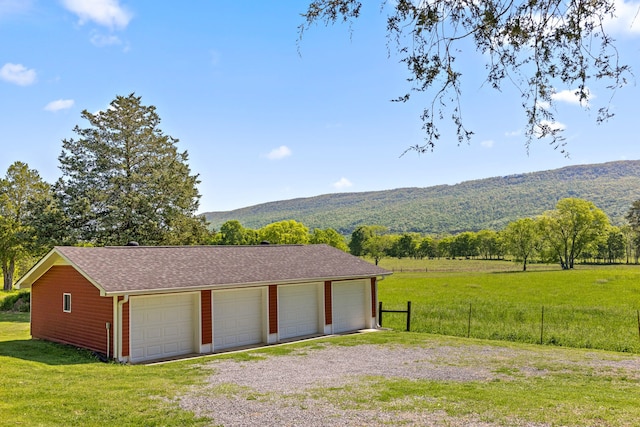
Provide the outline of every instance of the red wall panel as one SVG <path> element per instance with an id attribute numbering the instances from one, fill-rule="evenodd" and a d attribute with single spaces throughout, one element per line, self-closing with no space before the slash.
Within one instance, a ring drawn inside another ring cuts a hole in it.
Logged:
<path id="1" fill-rule="evenodd" d="M 376 283 L 376 279 L 375 277 L 370 279 L 371 287 L 371 316 L 374 318 L 378 317 L 377 316 L 377 300 Z"/>
<path id="2" fill-rule="evenodd" d="M 332 324 L 332 281 L 324 281 L 324 296 L 325 318 L 325 324 L 328 325 Z"/>
<path id="3" fill-rule="evenodd" d="M 107 353 L 107 333 L 109 333 L 109 354 L 113 356 L 113 299 L 109 297 L 100 297 L 98 289 L 89 282 L 71 266 L 53 266 L 32 285 L 31 296 L 31 335 L 36 338 L 69 344 L 103 353 Z M 63 312 L 63 293 L 71 294 L 71 313 Z M 107 332 L 106 325 L 108 321 L 111 325 L 111 329 Z"/>
<path id="4" fill-rule="evenodd" d="M 201 293 L 201 307 L 202 329 L 202 344 L 211 344 L 213 331 L 212 330 L 212 301 L 211 290 L 202 290 Z"/>
<path id="5" fill-rule="evenodd" d="M 269 322 L 269 334 L 274 334 L 278 332 L 278 313 L 277 290 L 277 285 L 269 285 L 268 290 L 268 300 Z"/>
<path id="6" fill-rule="evenodd" d="M 129 356 L 129 341 L 130 331 L 129 324 L 130 326 L 129 309 L 129 302 L 122 305 L 122 356 Z M 118 297 L 119 301 L 124 299 L 124 297 Z"/>

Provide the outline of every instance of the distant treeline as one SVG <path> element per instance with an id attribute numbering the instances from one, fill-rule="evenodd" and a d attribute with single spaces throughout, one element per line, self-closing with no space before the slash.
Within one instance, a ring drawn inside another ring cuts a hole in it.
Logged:
<path id="1" fill-rule="evenodd" d="M 238 220 L 231 220 L 224 223 L 214 237 L 214 244 L 231 245 L 249 245 L 267 242 L 277 244 L 309 244 L 324 243 L 348 251 L 354 255 L 372 257 L 377 264 L 383 257 L 440 258 L 467 258 L 502 259 L 509 257 L 522 263 L 523 269 L 532 261 L 559 264 L 562 269 L 571 269 L 576 261 L 607 263 L 638 263 L 640 256 L 640 201 L 633 202 L 625 216 L 627 223 L 621 226 L 612 225 L 607 215 L 590 201 L 576 198 L 567 198 L 559 201 L 554 209 L 532 218 L 520 218 L 509 223 L 501 230 L 464 231 L 455 234 L 427 235 L 413 232 L 401 233 L 390 233 L 386 227 L 378 225 L 363 225 L 356 228 L 348 240 L 334 229 L 315 229 L 311 231 L 302 223 L 292 220 L 278 221 L 257 230 L 244 227 Z"/>

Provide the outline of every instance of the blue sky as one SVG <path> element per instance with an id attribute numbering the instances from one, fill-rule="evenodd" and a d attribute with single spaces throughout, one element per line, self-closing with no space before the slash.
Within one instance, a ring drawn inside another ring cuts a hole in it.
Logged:
<path id="1" fill-rule="evenodd" d="M 570 159 L 555 151 L 544 141 L 534 142 L 527 155 L 523 133 L 525 118 L 517 92 L 507 87 L 501 94 L 482 85 L 483 59 L 474 53 L 464 58 L 463 114 L 467 124 L 475 133 L 471 144 L 458 145 L 449 125 L 443 125 L 443 136 L 433 153 L 401 155 L 407 147 L 423 143 L 419 115 L 423 106 L 419 97 L 404 105 L 389 102 L 407 90 L 406 73 L 396 57 L 386 52 L 385 14 L 380 12 L 379 1 L 368 2 L 350 34 L 348 26 L 312 27 L 297 45 L 298 31 L 305 0 L 240 2 L 195 0 L 183 3 L 141 0 L 0 0 L 0 127 L 1 133 L 0 174 L 14 161 L 25 161 L 50 183 L 59 178 L 58 161 L 62 139 L 74 137 L 73 126 L 87 127 L 80 112 L 104 109 L 115 96 L 136 93 L 145 105 L 156 105 L 164 133 L 179 139 L 179 150 L 188 150 L 192 172 L 200 174 L 201 212 L 229 210 L 265 202 L 337 192 L 356 192 L 457 183 L 467 180 L 557 168 L 569 165 L 639 159 L 638 126 L 640 90 L 635 77 L 609 101 L 611 94 L 596 85 L 589 88 L 594 96 L 594 110 L 585 112 L 570 99 L 558 102 L 558 120 L 565 128 Z M 622 62 L 640 71 L 640 3 L 619 3 L 620 19 L 608 23 L 616 39 Z M 616 117 L 603 125 L 595 125 L 597 107 L 609 103 Z M 555 88 L 561 94 L 575 88 Z"/>

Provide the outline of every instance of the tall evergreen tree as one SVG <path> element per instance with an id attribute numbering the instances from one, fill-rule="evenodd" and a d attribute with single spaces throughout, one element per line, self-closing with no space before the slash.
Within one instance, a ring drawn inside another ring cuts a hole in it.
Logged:
<path id="1" fill-rule="evenodd" d="M 207 234 L 204 219 L 194 215 L 199 205 L 198 176 L 190 174 L 187 152 L 178 152 L 176 145 L 178 140 L 163 133 L 159 128 L 160 120 L 155 107 L 142 105 L 140 98 L 132 94 L 128 96 L 117 96 L 106 110 L 94 114 L 84 110 L 81 116 L 90 123 L 85 129 L 77 126 L 73 129 L 79 138 L 63 140 L 63 150 L 59 158 L 62 176 L 56 185 L 57 194 L 69 219 L 70 231 L 78 241 L 89 242 L 99 245 L 121 245 L 133 240 L 145 245 L 198 243 Z"/>

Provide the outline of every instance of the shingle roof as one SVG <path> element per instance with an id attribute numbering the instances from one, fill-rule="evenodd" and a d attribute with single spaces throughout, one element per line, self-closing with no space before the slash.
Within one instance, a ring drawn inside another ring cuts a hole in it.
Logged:
<path id="1" fill-rule="evenodd" d="M 150 291 L 207 288 L 261 284 L 272 284 L 370 277 L 392 274 L 391 272 L 328 245 L 261 245 L 257 246 L 201 246 L 155 247 L 132 246 L 120 247 L 55 247 L 52 252 L 60 255 L 107 294 L 134 293 Z"/>

